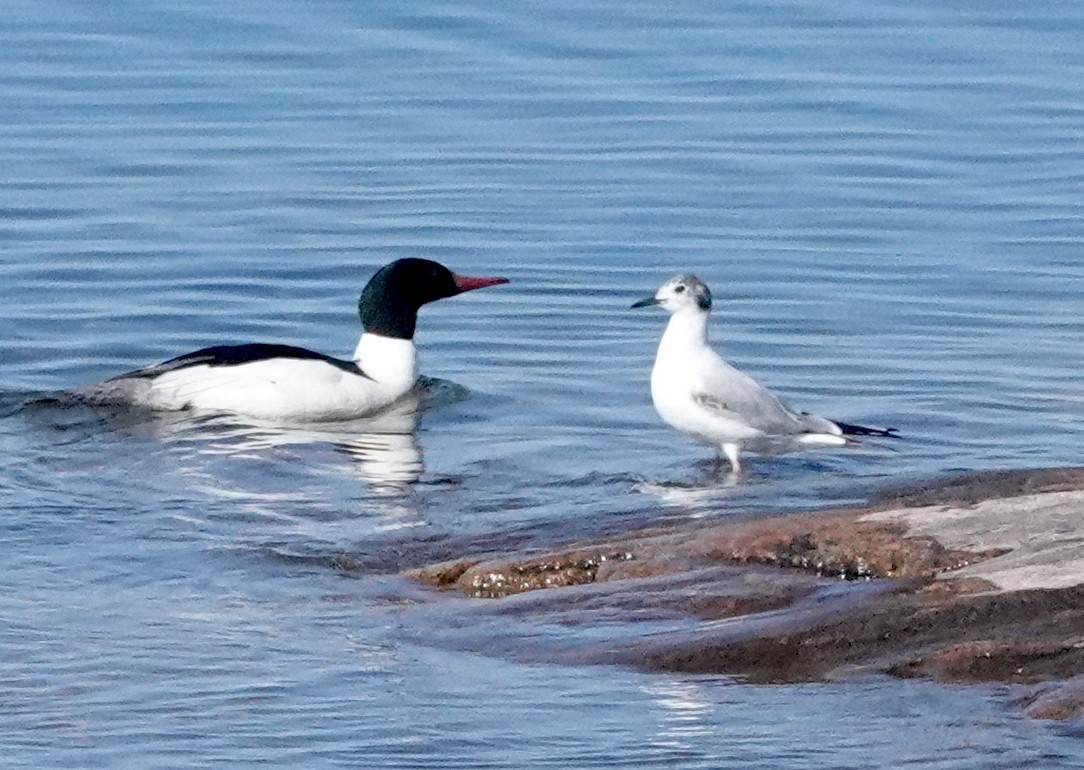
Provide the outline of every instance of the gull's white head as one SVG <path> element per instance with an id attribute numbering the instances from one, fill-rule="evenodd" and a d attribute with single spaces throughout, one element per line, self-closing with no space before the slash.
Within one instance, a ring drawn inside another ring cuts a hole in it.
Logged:
<path id="1" fill-rule="evenodd" d="M 712 296 L 708 286 L 695 276 L 690 274 L 682 274 L 674 277 L 662 285 L 652 297 L 648 297 L 633 304 L 631 308 L 636 308 L 654 305 L 659 305 L 668 312 L 672 314 L 685 310 L 692 310 L 698 312 L 708 312 L 712 305 Z"/>

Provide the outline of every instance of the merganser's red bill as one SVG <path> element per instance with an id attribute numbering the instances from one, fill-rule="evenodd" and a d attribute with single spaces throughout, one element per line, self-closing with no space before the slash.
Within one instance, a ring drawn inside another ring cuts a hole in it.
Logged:
<path id="1" fill-rule="evenodd" d="M 460 293 L 490 286 L 508 283 L 508 279 L 501 277 L 478 277 L 466 276 L 453 273 L 452 277 L 455 285 Z"/>

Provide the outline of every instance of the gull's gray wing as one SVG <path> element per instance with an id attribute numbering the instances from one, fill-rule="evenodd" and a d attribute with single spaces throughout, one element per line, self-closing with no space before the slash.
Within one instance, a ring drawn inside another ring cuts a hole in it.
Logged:
<path id="1" fill-rule="evenodd" d="M 833 423 L 821 417 L 795 411 L 774 394 L 751 377 L 727 363 L 713 351 L 709 351 L 711 355 L 701 361 L 693 388 L 694 399 L 701 407 L 722 418 L 744 424 L 769 436 L 784 436 L 808 433 L 839 433 L 839 428 Z"/>

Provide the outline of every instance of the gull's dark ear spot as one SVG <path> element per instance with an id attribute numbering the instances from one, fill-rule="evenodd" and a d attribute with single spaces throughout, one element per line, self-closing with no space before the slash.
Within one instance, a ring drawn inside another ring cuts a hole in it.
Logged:
<path id="1" fill-rule="evenodd" d="M 712 296 L 708 287 L 701 283 L 697 288 L 696 294 L 698 306 L 704 310 L 709 310 L 712 306 Z"/>

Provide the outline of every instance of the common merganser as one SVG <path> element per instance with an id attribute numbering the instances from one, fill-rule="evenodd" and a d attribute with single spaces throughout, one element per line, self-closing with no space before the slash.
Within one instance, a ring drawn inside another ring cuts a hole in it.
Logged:
<path id="1" fill-rule="evenodd" d="M 841 446 L 854 441 L 849 436 L 898 437 L 896 429 L 880 429 L 834 421 L 809 413 L 796 411 L 748 375 L 730 365 L 709 345 L 708 336 L 712 297 L 709 288 L 695 276 L 684 273 L 669 280 L 652 296 L 634 303 L 631 308 L 659 305 L 671 315 L 660 342 L 651 375 L 652 400 L 659 415 L 674 428 L 696 439 L 719 448 L 729 461 L 734 475 L 741 475 L 740 453 L 743 449 L 767 455 L 815 446 Z"/>
<path id="2" fill-rule="evenodd" d="M 506 278 L 458 276 L 438 262 L 408 257 L 381 267 L 362 291 L 358 305 L 363 331 L 351 360 L 343 360 L 292 345 L 256 343 L 207 347 L 85 388 L 76 393 L 93 401 L 124 404 L 159 410 L 194 410 L 237 414 L 277 422 L 318 422 L 347 420 L 370 415 L 389 407 L 413 388 L 419 376 L 416 346 L 413 341 L 418 311 L 423 304 L 476 289 L 508 282 Z"/>

